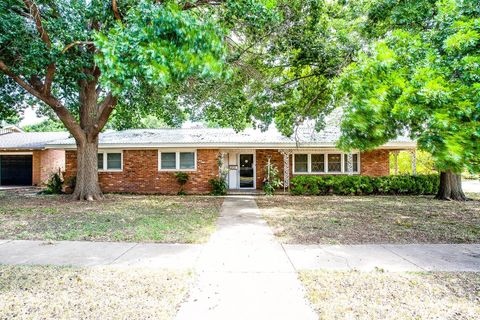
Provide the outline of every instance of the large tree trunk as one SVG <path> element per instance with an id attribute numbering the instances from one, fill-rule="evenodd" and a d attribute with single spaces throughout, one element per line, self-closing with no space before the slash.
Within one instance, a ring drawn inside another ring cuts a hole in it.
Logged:
<path id="1" fill-rule="evenodd" d="M 73 196 L 74 200 L 86 200 L 90 201 L 103 199 L 103 195 L 98 182 L 97 158 L 98 144 L 98 137 L 92 141 L 87 141 L 83 143 L 77 143 L 77 171 L 76 184 Z"/>
<path id="2" fill-rule="evenodd" d="M 461 175 L 450 171 L 441 172 L 440 177 L 440 186 L 437 194 L 435 199 L 443 200 L 447 200 L 466 201 L 467 199 L 462 189 L 461 179 Z"/>
<path id="3" fill-rule="evenodd" d="M 97 163 L 98 145 L 98 135 L 101 128 L 99 125 L 98 113 L 99 109 L 97 103 L 98 96 L 96 90 L 98 73 L 93 73 L 94 77 L 90 81 L 84 80 L 79 82 L 80 88 L 79 96 L 80 108 L 80 126 L 83 131 L 81 135 L 75 137 L 77 148 L 77 171 L 76 184 L 73 196 L 74 200 L 85 200 L 90 201 L 103 199 L 103 195 L 98 182 L 98 167 Z"/>

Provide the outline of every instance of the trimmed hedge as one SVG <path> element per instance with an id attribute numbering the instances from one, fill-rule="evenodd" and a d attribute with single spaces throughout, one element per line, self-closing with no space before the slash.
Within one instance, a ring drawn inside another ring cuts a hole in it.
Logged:
<path id="1" fill-rule="evenodd" d="M 336 175 L 318 176 L 296 176 L 292 178 L 290 186 L 290 192 L 294 195 L 326 195 L 330 194 L 343 195 L 393 194 L 406 195 L 437 194 L 439 186 L 439 176 L 435 174 L 429 175 L 397 175 L 377 177 L 361 176 Z"/>

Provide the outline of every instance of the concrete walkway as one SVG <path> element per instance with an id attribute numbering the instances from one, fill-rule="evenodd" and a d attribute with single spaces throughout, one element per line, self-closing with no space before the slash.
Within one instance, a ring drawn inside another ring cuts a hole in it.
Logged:
<path id="1" fill-rule="evenodd" d="M 261 217 L 253 197 L 227 197 L 224 202 L 218 224 L 218 229 L 212 236 L 200 255 L 197 266 L 198 279 L 196 285 L 191 292 L 188 301 L 183 304 L 177 316 L 177 320 L 190 319 L 316 319 L 317 317 L 305 300 L 302 286 L 298 280 L 296 272 L 283 248 L 275 239 L 269 227 Z"/>
<path id="2" fill-rule="evenodd" d="M 167 244 L 111 242 L 67 241 L 46 242 L 42 241 L 10 240 L 0 240 L 0 264 L 63 265 L 86 267 L 111 265 L 122 266 L 138 266 L 156 268 L 179 269 L 193 269 L 201 251 L 202 245 L 180 244 Z"/>

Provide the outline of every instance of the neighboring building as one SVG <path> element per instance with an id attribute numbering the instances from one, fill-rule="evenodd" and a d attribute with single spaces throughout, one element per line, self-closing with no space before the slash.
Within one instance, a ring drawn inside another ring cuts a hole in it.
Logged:
<path id="1" fill-rule="evenodd" d="M 65 132 L 23 132 L 20 130 L 14 130 L 0 134 L 0 185 L 18 186 L 19 185 L 40 185 L 45 183 L 53 173 L 65 170 L 65 150 L 45 149 L 46 144 L 58 140 L 63 140 L 68 138 L 69 134 Z"/>
<path id="2" fill-rule="evenodd" d="M 1 126 L 0 127 L 0 135 L 15 132 L 23 132 L 23 130 L 14 125 L 3 125 Z"/>
<path id="3" fill-rule="evenodd" d="M 226 171 L 229 189 L 261 189 L 266 174 L 265 167 L 269 161 L 279 169 L 281 177 L 287 187 L 291 176 L 302 175 L 349 174 L 375 176 L 389 175 L 389 153 L 404 150 L 415 151 L 416 143 L 403 137 L 390 142 L 375 150 L 367 152 L 352 152 L 351 157 L 334 147 L 340 135 L 339 126 L 333 122 L 320 132 L 316 133 L 304 128 L 291 138 L 284 137 L 278 131 L 271 129 L 266 132 L 250 129 L 237 133 L 231 129 L 206 129 L 202 128 L 180 129 L 138 129 L 100 133 L 98 158 L 99 180 L 103 191 L 108 192 L 162 193 L 169 194 L 177 193 L 179 188 L 173 173 L 180 171 L 188 172 L 190 177 L 185 187 L 185 191 L 191 193 L 207 193 L 211 190 L 208 181 L 219 176 L 220 171 Z M 73 139 L 48 144 L 46 148 L 66 150 L 66 178 L 76 175 L 76 146 Z M 219 159 L 223 160 L 222 170 L 218 167 Z"/>

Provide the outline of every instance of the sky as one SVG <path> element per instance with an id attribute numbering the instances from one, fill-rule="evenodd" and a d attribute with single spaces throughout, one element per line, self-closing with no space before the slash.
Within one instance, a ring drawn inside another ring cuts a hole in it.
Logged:
<path id="1" fill-rule="evenodd" d="M 24 110 L 23 118 L 20 122 L 19 125 L 21 127 L 38 123 L 47 118 L 45 117 L 41 117 L 41 118 L 37 116 L 35 110 L 31 107 L 29 107 Z"/>

